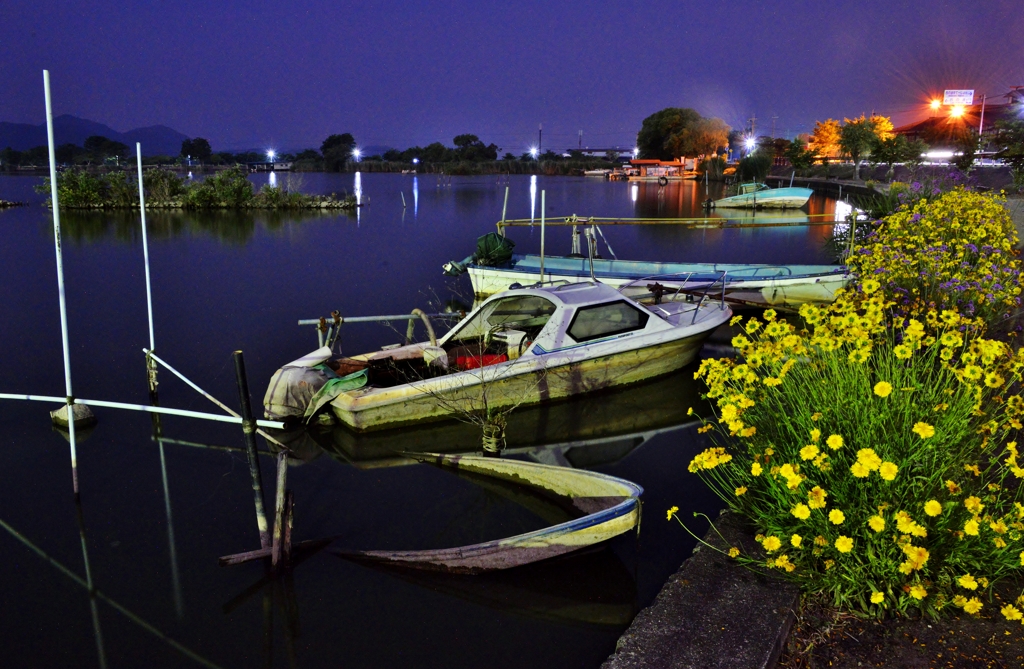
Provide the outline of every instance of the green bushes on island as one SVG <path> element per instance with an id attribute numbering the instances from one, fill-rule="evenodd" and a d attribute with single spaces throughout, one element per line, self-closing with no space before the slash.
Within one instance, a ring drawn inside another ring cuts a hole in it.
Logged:
<path id="1" fill-rule="evenodd" d="M 354 196 L 343 197 L 310 195 L 268 185 L 256 190 L 241 168 L 235 167 L 217 173 L 204 180 L 194 181 L 186 180 L 167 170 L 152 170 L 143 173 L 143 186 L 146 193 L 146 209 L 185 209 L 192 210 L 237 209 L 293 210 L 306 209 L 352 209 L 358 205 Z M 116 209 L 137 208 L 139 204 L 138 182 L 126 172 L 113 172 L 97 175 L 76 168 L 58 173 L 57 190 L 61 206 L 70 209 Z M 50 179 L 46 178 L 36 191 L 48 195 L 51 191 Z"/>

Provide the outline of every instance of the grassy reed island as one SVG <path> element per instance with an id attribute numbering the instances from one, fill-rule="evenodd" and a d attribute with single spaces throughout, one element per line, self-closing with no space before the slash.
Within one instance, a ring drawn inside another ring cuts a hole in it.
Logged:
<path id="1" fill-rule="evenodd" d="M 201 181 L 189 181 L 168 170 L 153 170 L 143 173 L 146 209 L 223 210 L 351 210 L 358 206 L 355 196 L 333 194 L 329 196 L 309 195 L 265 184 L 258 192 L 243 169 L 234 167 L 215 174 Z M 77 168 L 58 173 L 57 186 L 61 207 L 68 209 L 130 209 L 139 207 L 138 182 L 126 172 L 113 172 L 93 174 Z M 48 195 L 51 191 L 50 179 L 46 178 L 36 191 Z"/>

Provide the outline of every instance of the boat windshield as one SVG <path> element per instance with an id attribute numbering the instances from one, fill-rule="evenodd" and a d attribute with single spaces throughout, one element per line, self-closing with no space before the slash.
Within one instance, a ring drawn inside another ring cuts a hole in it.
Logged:
<path id="1" fill-rule="evenodd" d="M 493 301 L 484 306 L 479 312 L 457 330 L 449 341 L 458 341 L 462 342 L 488 336 L 499 330 L 513 329 L 525 331 L 530 334 L 530 339 L 534 338 L 546 324 L 556 307 L 552 302 L 542 297 L 531 295 L 519 295 Z"/>

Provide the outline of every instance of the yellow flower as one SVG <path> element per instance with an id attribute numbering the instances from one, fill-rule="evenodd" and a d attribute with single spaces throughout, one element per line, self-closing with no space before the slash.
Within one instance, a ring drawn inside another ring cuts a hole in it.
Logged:
<path id="1" fill-rule="evenodd" d="M 818 455 L 819 451 L 818 447 L 812 444 L 804 447 L 799 452 L 801 459 L 806 460 L 812 460 Z"/>
<path id="2" fill-rule="evenodd" d="M 776 311 L 773 309 L 768 309 L 764 311 L 763 316 L 765 320 L 771 322 L 776 318 Z"/>
<path id="3" fill-rule="evenodd" d="M 799 548 L 801 544 L 802 540 L 801 536 L 797 534 L 793 534 L 791 537 L 791 545 L 794 547 Z"/>
<path id="4" fill-rule="evenodd" d="M 960 486 L 955 482 L 951 480 L 946 480 L 945 483 L 948 491 L 952 494 L 958 494 L 961 490 Z"/>
<path id="5" fill-rule="evenodd" d="M 898 469 L 897 465 L 891 462 L 886 461 L 880 466 L 879 473 L 881 478 L 887 481 L 891 481 L 895 479 Z"/>
<path id="6" fill-rule="evenodd" d="M 817 421 L 823 416 L 820 412 L 816 412 L 811 416 L 811 420 L 816 422 Z"/>
<path id="7" fill-rule="evenodd" d="M 917 600 L 924 599 L 927 595 L 927 591 L 923 586 L 919 585 L 914 585 L 911 589 L 909 593 L 911 597 Z"/>
<path id="8" fill-rule="evenodd" d="M 903 550 L 908 559 L 907 562 L 912 570 L 920 570 L 929 559 L 929 552 L 924 547 L 909 545 L 903 545 Z"/>
<path id="9" fill-rule="evenodd" d="M 759 476 L 762 472 L 762 467 L 760 463 L 754 462 L 751 466 L 751 474 L 754 476 Z"/>
<path id="10" fill-rule="evenodd" d="M 817 428 L 813 428 L 810 433 L 811 442 L 817 444 L 819 440 L 821 435 L 821 431 Z M 814 420 L 813 416 L 811 420 Z"/>
<path id="11" fill-rule="evenodd" d="M 962 576 L 957 580 L 960 586 L 966 589 L 972 590 L 976 590 L 978 586 L 976 579 L 969 573 Z"/>
<path id="12" fill-rule="evenodd" d="M 912 355 L 912 351 L 907 345 L 901 344 L 894 347 L 893 352 L 897 358 L 902 359 L 909 359 Z"/>
<path id="13" fill-rule="evenodd" d="M 875 533 L 882 532 L 885 528 L 886 523 L 884 518 L 879 515 L 875 515 L 868 519 L 868 525 Z"/>
<path id="14" fill-rule="evenodd" d="M 828 447 L 833 450 L 837 450 L 841 448 L 844 444 L 843 437 L 837 434 L 831 434 L 826 441 Z"/>
<path id="15" fill-rule="evenodd" d="M 1014 621 L 1022 619 L 1022 613 L 1013 604 L 1007 604 L 1001 608 L 1000 612 L 1007 620 Z"/>
<path id="16" fill-rule="evenodd" d="M 740 486 L 735 489 L 735 494 L 736 496 L 740 496 L 746 493 L 748 491 L 747 490 L 746 486 Z"/>
<path id="17" fill-rule="evenodd" d="M 810 515 L 810 510 L 808 506 L 800 502 L 791 509 L 791 514 L 795 517 L 799 519 L 803 520 L 807 519 Z"/>
<path id="18" fill-rule="evenodd" d="M 841 510 L 837 509 L 833 509 L 829 514 L 828 519 L 834 524 L 838 525 L 842 524 L 845 520 L 845 515 Z"/>
<path id="19" fill-rule="evenodd" d="M 974 381 L 981 379 L 983 372 L 981 367 L 971 364 L 973 365 L 968 365 L 964 368 L 963 373 L 964 377 L 969 380 Z"/>
<path id="20" fill-rule="evenodd" d="M 764 539 L 762 544 L 766 551 L 771 552 L 777 550 L 781 547 L 781 542 L 779 538 L 775 536 L 769 536 Z"/>
<path id="21" fill-rule="evenodd" d="M 781 379 L 774 377 L 764 377 L 763 382 L 766 386 L 773 387 L 780 385 L 782 383 Z"/>
<path id="22" fill-rule="evenodd" d="M 991 373 L 986 374 L 984 382 L 987 387 L 994 388 L 1000 387 L 1004 383 L 1004 379 L 998 374 L 994 372 L 989 372 Z"/>
<path id="23" fill-rule="evenodd" d="M 808 505 L 813 509 L 825 508 L 826 504 L 825 498 L 827 497 L 828 493 L 819 486 L 814 486 L 808 493 Z"/>
<path id="24" fill-rule="evenodd" d="M 879 289 L 880 285 L 878 281 L 872 278 L 869 278 L 864 280 L 861 287 L 863 292 L 866 294 L 871 294 Z"/>
<path id="25" fill-rule="evenodd" d="M 743 316 L 741 315 L 736 315 L 731 318 L 729 322 L 729 326 L 734 326 L 740 322 L 742 321 Z"/>
<path id="26" fill-rule="evenodd" d="M 679 508 L 678 506 L 672 506 L 667 512 L 667 520 L 671 520 L 674 515 L 678 512 Z"/>
<path id="27" fill-rule="evenodd" d="M 849 553 L 853 547 L 853 539 L 844 535 L 840 535 L 835 542 L 835 546 L 838 551 L 842 553 Z"/>
<path id="28" fill-rule="evenodd" d="M 848 354 L 848 358 L 851 362 L 858 363 L 865 363 L 870 356 L 870 351 L 862 348 L 856 348 Z"/>
<path id="29" fill-rule="evenodd" d="M 977 521 L 973 519 L 966 521 L 964 527 L 964 531 L 967 535 L 974 536 L 978 536 L 978 532 L 979 526 Z"/>
<path id="30" fill-rule="evenodd" d="M 924 504 L 924 509 L 925 513 L 929 516 L 936 516 L 942 513 L 942 505 L 938 501 L 933 499 L 934 500 L 930 500 Z"/>
<path id="31" fill-rule="evenodd" d="M 880 397 L 884 398 L 889 396 L 892 391 L 892 387 L 891 384 L 885 381 L 881 381 L 876 383 L 873 389 L 874 394 Z"/>
<path id="32" fill-rule="evenodd" d="M 963 503 L 967 510 L 973 514 L 979 514 L 985 506 L 977 496 L 971 496 L 966 498 Z"/>
<path id="33" fill-rule="evenodd" d="M 913 426 L 912 431 L 917 434 L 923 439 L 927 439 L 935 435 L 935 431 L 934 427 L 927 423 L 923 422 L 918 422 Z"/>
<path id="34" fill-rule="evenodd" d="M 864 465 L 869 470 L 875 470 L 879 468 L 882 462 L 881 458 L 877 455 L 873 449 L 866 448 L 858 450 L 857 455 L 858 462 Z"/>
<path id="35" fill-rule="evenodd" d="M 861 462 L 857 460 L 851 467 L 851 472 L 855 477 L 862 478 L 868 477 L 870 474 L 870 469 Z"/>
<path id="36" fill-rule="evenodd" d="M 756 319 L 752 319 L 748 321 L 745 327 L 745 331 L 749 334 L 754 334 L 760 327 L 761 323 Z"/>
<path id="37" fill-rule="evenodd" d="M 879 604 L 883 602 L 884 598 L 884 594 L 881 592 L 873 591 L 870 597 L 871 604 Z"/>
<path id="38" fill-rule="evenodd" d="M 970 599 L 964 604 L 963 609 L 966 613 L 971 614 L 975 614 L 979 612 L 983 607 L 983 605 L 979 599 L 975 597 Z"/>
<path id="39" fill-rule="evenodd" d="M 728 552 L 729 557 L 736 558 L 740 553 L 739 549 L 735 547 L 731 547 Z"/>

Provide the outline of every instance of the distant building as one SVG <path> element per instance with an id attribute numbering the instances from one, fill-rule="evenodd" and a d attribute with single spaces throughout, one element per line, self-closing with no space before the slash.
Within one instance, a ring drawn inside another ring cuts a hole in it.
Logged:
<path id="1" fill-rule="evenodd" d="M 1024 86 L 1014 86 L 1004 96 L 989 98 L 985 101 L 963 107 L 963 113 L 959 116 L 952 116 L 950 107 L 943 107 L 933 112 L 933 116 L 924 120 L 895 128 L 893 132 L 906 136 L 909 140 L 920 139 L 934 147 L 952 147 L 961 133 L 968 128 L 978 132 L 980 126 L 983 136 L 991 136 L 995 131 L 995 124 L 999 121 L 1024 120 Z"/>
<path id="2" fill-rule="evenodd" d="M 289 161 L 277 161 L 275 162 L 265 161 L 263 162 L 259 162 L 247 163 L 247 167 L 251 172 L 276 171 L 291 171 L 293 163 Z"/>

